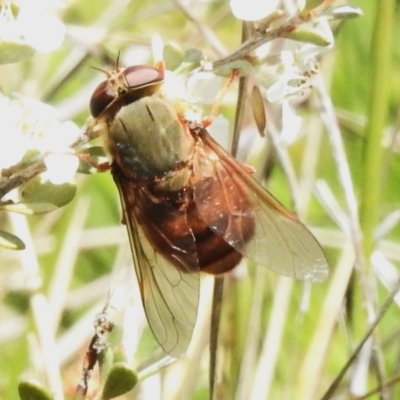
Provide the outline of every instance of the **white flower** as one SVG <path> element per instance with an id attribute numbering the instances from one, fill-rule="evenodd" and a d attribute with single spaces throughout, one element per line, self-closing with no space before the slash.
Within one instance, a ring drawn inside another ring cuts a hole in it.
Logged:
<path id="1" fill-rule="evenodd" d="M 268 101 L 272 103 L 276 103 L 281 105 L 281 138 L 285 144 L 291 144 L 298 136 L 301 126 L 301 118 L 296 114 L 295 110 L 291 104 L 291 100 L 303 95 L 306 90 L 312 87 L 312 81 L 318 70 L 318 65 L 315 59 L 311 58 L 303 58 L 300 47 L 296 50 L 290 51 L 286 50 L 282 51 L 280 57 L 280 63 L 274 67 L 274 80 L 276 81 L 265 90 L 265 96 Z M 261 80 L 263 79 L 261 70 Z"/>
<path id="2" fill-rule="evenodd" d="M 284 143 L 288 145 L 293 143 L 297 138 L 301 128 L 302 118 L 296 114 L 296 112 L 288 100 L 282 101 L 282 114 L 281 118 L 282 120 L 281 139 Z"/>
<path id="3" fill-rule="evenodd" d="M 288 17 L 292 17 L 300 12 L 305 8 L 306 0 L 293 0 L 289 2 L 284 2 L 280 0 L 230 0 L 230 4 L 233 15 L 239 19 L 249 21 L 258 21 L 263 19 L 278 9 L 278 6 L 286 11 Z"/>
<path id="4" fill-rule="evenodd" d="M 303 93 L 305 89 L 312 87 L 313 81 L 319 70 L 319 65 L 317 60 L 317 56 L 333 47 L 334 39 L 327 20 L 322 18 L 314 23 L 314 28 L 317 27 L 321 29 L 321 33 L 332 43 L 328 46 L 319 46 L 309 43 L 304 43 L 287 40 L 285 49 L 281 51 L 279 57 L 280 61 L 277 65 L 273 66 L 276 72 L 276 76 L 278 77 L 272 85 L 270 85 L 266 91 L 266 96 L 269 101 L 274 103 L 279 102 L 294 95 Z"/>
<path id="5" fill-rule="evenodd" d="M 213 104 L 216 100 L 222 84 L 222 77 L 216 75 L 210 72 L 198 72 L 189 78 L 187 84 L 187 90 L 189 94 L 192 98 L 197 100 L 200 104 Z"/>
<path id="6" fill-rule="evenodd" d="M 225 150 L 230 151 L 230 147 L 231 143 L 230 144 L 229 129 L 229 122 L 223 115 L 219 115 L 213 119 L 211 125 L 207 129 L 211 135 Z"/>
<path id="7" fill-rule="evenodd" d="M 80 136 L 80 130 L 76 125 L 70 121 L 63 122 L 56 127 L 57 131 L 48 132 L 48 136 L 46 139 L 46 147 L 50 150 L 44 150 L 44 160 L 47 170 L 45 173 L 50 181 L 55 184 L 59 184 L 73 181 L 74 176 L 79 166 L 79 158 L 73 154 L 75 152 L 69 146 Z"/>
<path id="8" fill-rule="evenodd" d="M 276 10 L 280 0 L 230 0 L 230 5 L 232 12 L 236 18 L 247 21 L 253 21 L 260 20 L 264 18 Z"/>
<path id="9" fill-rule="evenodd" d="M 187 101 L 188 99 L 188 95 L 186 87 L 186 83 L 183 76 L 179 76 L 168 70 L 165 70 L 164 74 L 163 91 L 166 97 L 173 100 L 174 99 L 184 100 Z"/>
<path id="10" fill-rule="evenodd" d="M 269 102 L 281 105 L 282 119 L 282 129 L 281 136 L 284 142 L 288 144 L 292 143 L 295 139 L 300 129 L 301 122 L 301 118 L 297 116 L 292 105 L 292 101 L 305 95 L 303 94 L 312 88 L 316 77 L 319 72 L 319 65 L 317 56 L 333 47 L 334 40 L 332 32 L 326 18 L 322 17 L 302 25 L 302 29 L 308 29 L 323 37 L 326 42 L 331 44 L 327 46 L 320 46 L 310 43 L 306 43 L 285 39 L 283 43 L 283 49 L 275 56 L 267 53 L 270 59 L 278 60 L 275 63 L 262 66 L 259 73 L 259 78 L 265 89 L 265 97 Z M 267 51 L 271 49 L 270 45 L 261 49 L 259 56 L 264 57 Z"/>
<path id="11" fill-rule="evenodd" d="M 187 78 L 182 75 L 177 75 L 171 71 L 165 70 L 164 77 L 163 92 L 166 97 L 174 102 L 179 114 L 189 121 L 196 122 L 201 122 L 203 118 L 202 106 L 213 104 L 217 101 L 218 94 L 223 79 L 209 72 L 197 72 L 191 75 Z"/>
<path id="12" fill-rule="evenodd" d="M 303 96 L 305 91 L 313 86 L 313 81 L 318 72 L 318 66 L 317 56 L 333 47 L 334 38 L 326 16 L 322 16 L 301 24 L 298 28 L 298 41 L 303 33 L 305 43 L 288 39 L 281 40 L 282 45 L 278 54 L 272 54 L 273 44 L 269 43 L 256 49 L 256 54 L 260 61 L 265 58 L 267 62 L 260 68 L 259 79 L 265 88 L 264 96 L 269 102 L 279 104 L 281 108 L 281 138 L 286 145 L 292 143 L 298 135 L 301 125 L 301 118 L 297 116 L 291 102 L 295 97 Z M 239 19 L 251 21 L 261 20 L 276 10 L 279 5 L 280 0 L 230 0 L 230 4 L 233 14 Z M 285 9 L 288 13 L 287 18 L 292 17 L 304 8 L 305 0 L 297 0 L 293 6 L 285 5 Z M 271 59 L 276 61 L 271 63 Z"/>
<path id="13" fill-rule="evenodd" d="M 65 26 L 54 13 L 55 9 L 63 7 L 63 2 L 54 0 L 50 1 L 42 0 L 38 1 L 28 0 L 0 0 L 0 44 L 2 41 L 23 43 L 41 52 L 49 52 L 59 48 L 64 39 L 65 33 Z M 17 16 L 15 18 L 12 12 L 11 4 L 15 5 L 18 10 Z"/>
<path id="14" fill-rule="evenodd" d="M 72 154 L 63 154 L 49 153 L 45 156 L 44 161 L 47 169 L 42 175 L 55 185 L 61 184 L 73 181 L 74 177 L 79 165 L 79 161 L 77 157 Z"/>
<path id="15" fill-rule="evenodd" d="M 2 126 L 0 130 L 0 169 L 8 168 L 18 163 L 29 150 L 35 150 L 43 155 L 49 178 L 52 182 L 57 184 L 71 180 L 78 167 L 79 161 L 77 157 L 73 155 L 73 151 L 70 147 L 80 135 L 80 130 L 76 125 L 69 121 L 61 123 L 57 120 L 56 111 L 50 106 L 36 100 L 25 98 L 21 96 L 11 99 L 0 94 L 0 115 L 2 115 Z"/>

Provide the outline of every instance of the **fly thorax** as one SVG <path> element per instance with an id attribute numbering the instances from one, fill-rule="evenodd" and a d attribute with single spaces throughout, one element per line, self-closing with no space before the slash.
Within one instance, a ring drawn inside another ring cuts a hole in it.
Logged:
<path id="1" fill-rule="evenodd" d="M 118 163 L 125 173 L 139 179 L 149 179 L 161 177 L 189 161 L 192 155 L 194 147 L 194 141 L 190 133 L 179 120 L 177 113 L 172 103 L 155 95 L 142 98 L 132 103 L 122 106 L 109 123 L 108 147 L 114 161 Z"/>

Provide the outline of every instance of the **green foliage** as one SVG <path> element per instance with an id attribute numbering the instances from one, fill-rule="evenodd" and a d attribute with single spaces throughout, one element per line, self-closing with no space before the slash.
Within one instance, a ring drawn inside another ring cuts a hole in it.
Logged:
<path id="1" fill-rule="evenodd" d="M 18 389 L 20 400 L 54 400 L 54 397 L 41 385 L 35 381 L 23 381 L 19 384 Z"/>
<path id="2" fill-rule="evenodd" d="M 102 399 L 107 400 L 112 399 L 128 392 L 133 389 L 137 382 L 137 376 L 126 364 L 122 363 L 115 363 L 108 374 L 105 383 L 102 393 Z"/>
<path id="3" fill-rule="evenodd" d="M 29 46 L 25 44 L 14 41 L 0 41 L 0 64 L 5 64 L 21 62 L 26 60 L 30 58 L 34 55 L 35 52 L 36 51 Z"/>
<path id="4" fill-rule="evenodd" d="M 8 232 L 1 230 L 0 233 L 0 246 L 11 250 L 21 250 L 25 248 L 23 241 L 16 236 Z"/>

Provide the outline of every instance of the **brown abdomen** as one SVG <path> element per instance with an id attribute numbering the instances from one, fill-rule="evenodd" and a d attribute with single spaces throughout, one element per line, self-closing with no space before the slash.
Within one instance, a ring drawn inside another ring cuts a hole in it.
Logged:
<path id="1" fill-rule="evenodd" d="M 199 270 L 213 274 L 220 274 L 231 270 L 240 262 L 242 255 L 231 246 L 220 236 L 214 233 L 204 221 L 200 215 L 193 197 L 193 192 L 191 188 L 186 188 L 176 192 L 153 193 L 144 196 L 137 193 L 136 200 L 135 214 L 147 237 L 157 251 L 167 258 L 179 269 L 188 270 L 187 264 L 193 263 L 197 259 Z M 254 230 L 254 221 L 250 219 L 242 219 L 240 225 L 230 226 L 231 216 L 228 205 L 224 204 L 221 191 L 211 192 L 212 199 L 211 203 L 215 203 L 216 210 L 210 207 L 207 220 L 212 222 L 213 212 L 220 225 L 226 221 L 226 225 L 230 227 L 230 235 L 239 235 L 245 243 L 252 237 Z M 243 199 L 244 194 L 239 192 L 232 196 L 230 206 L 236 201 L 241 203 L 242 208 L 244 200 L 247 205 L 247 199 Z M 191 265 L 190 271 L 197 269 L 197 265 Z M 145 188 L 145 192 L 151 189 Z"/>

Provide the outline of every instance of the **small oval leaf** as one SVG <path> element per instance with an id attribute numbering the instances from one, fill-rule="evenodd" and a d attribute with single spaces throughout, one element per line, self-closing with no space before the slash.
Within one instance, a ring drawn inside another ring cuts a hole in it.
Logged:
<path id="1" fill-rule="evenodd" d="M 20 202 L 18 203 L 8 204 L 0 207 L 2 210 L 27 215 L 41 214 L 53 211 L 59 208 L 53 204 L 49 203 L 38 203 Z"/>
<path id="2" fill-rule="evenodd" d="M 19 382 L 18 389 L 20 400 L 54 400 L 54 398 L 39 382 L 32 380 Z"/>
<path id="3" fill-rule="evenodd" d="M 182 63 L 184 58 L 184 53 L 182 49 L 176 45 L 172 44 L 166 44 L 163 49 L 163 59 L 165 63 L 167 71 L 168 70 L 173 71 L 177 69 Z"/>
<path id="4" fill-rule="evenodd" d="M 0 41 L 0 64 L 4 64 L 15 63 L 19 62 L 24 61 L 30 58 L 35 54 L 35 50 L 24 41 L 22 40 L 14 40 L 10 41 L 4 40 L 6 41 Z"/>
<path id="5" fill-rule="evenodd" d="M 25 249 L 25 245 L 23 241 L 21 239 L 14 235 L 8 232 L 1 230 L 0 231 L 0 246 L 11 250 L 21 250 Z"/>
<path id="6" fill-rule="evenodd" d="M 177 69 L 175 70 L 178 75 L 184 73 L 186 73 L 200 66 L 201 62 L 203 59 L 203 54 L 200 50 L 196 49 L 189 49 L 183 54 L 183 59 L 181 63 Z"/>
<path id="7" fill-rule="evenodd" d="M 266 117 L 263 98 L 261 94 L 260 90 L 258 86 L 253 86 L 251 94 L 251 103 L 253 115 L 259 132 L 262 137 L 266 136 L 265 135 L 266 121 Z"/>
<path id="8" fill-rule="evenodd" d="M 124 394 L 133 389 L 136 384 L 138 379 L 136 373 L 132 370 L 124 363 L 115 363 L 113 367 L 107 377 L 102 394 L 102 399 L 107 400 L 112 399 L 123 394 Z"/>
<path id="9" fill-rule="evenodd" d="M 200 63 L 203 58 L 203 52 L 197 49 L 189 49 L 185 51 L 183 59 L 183 62 L 193 64 L 200 64 Z"/>
<path id="10" fill-rule="evenodd" d="M 71 183 L 65 183 L 57 185 L 52 183 L 49 181 L 42 181 L 39 175 L 38 177 L 32 179 L 25 184 L 22 189 L 21 194 L 23 200 L 21 203 L 28 205 L 33 203 L 38 204 L 50 204 L 54 206 L 53 209 L 46 210 L 46 206 L 42 206 L 42 211 L 38 206 L 36 213 L 41 213 L 51 211 L 56 208 L 61 207 L 69 203 L 74 197 L 76 193 L 76 185 Z"/>
<path id="11" fill-rule="evenodd" d="M 332 19 L 336 19 L 341 20 L 360 17 L 364 14 L 362 10 L 358 7 L 350 5 L 342 5 L 333 8 L 327 11 L 327 12 L 323 14 L 326 15 Z"/>
<path id="12" fill-rule="evenodd" d="M 286 35 L 285 36 L 286 38 L 305 43 L 308 43 L 323 47 L 328 46 L 332 44 L 331 39 L 323 35 L 320 30 L 310 28 L 302 26 L 300 26 Z"/>

